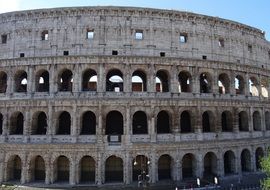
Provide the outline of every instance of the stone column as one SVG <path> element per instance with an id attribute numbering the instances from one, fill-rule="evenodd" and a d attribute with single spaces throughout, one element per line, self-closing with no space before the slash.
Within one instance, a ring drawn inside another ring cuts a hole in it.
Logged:
<path id="1" fill-rule="evenodd" d="M 250 161 L 251 162 L 250 165 L 251 163 L 250 167 L 252 168 L 250 168 L 252 172 L 256 171 L 256 155 L 255 151 L 256 151 L 253 145 L 251 148 L 250 157 Z"/>
<path id="2" fill-rule="evenodd" d="M 14 80 L 12 79 L 14 79 L 14 75 L 13 72 L 10 71 L 6 74 L 8 75 L 7 78 L 7 85 L 6 94 L 9 95 L 10 95 L 14 92 L 13 87 Z M 11 69 L 13 69 L 12 67 Z"/>
<path id="3" fill-rule="evenodd" d="M 151 142 L 156 142 L 156 137 L 157 139 L 156 135 L 157 137 L 155 122 L 155 111 L 153 105 L 151 108 L 152 113 L 150 114 L 151 116 L 151 125 L 149 127 Z"/>
<path id="4" fill-rule="evenodd" d="M 155 79 L 156 75 L 155 74 L 155 69 L 153 65 L 151 65 L 148 73 L 147 89 L 148 92 L 152 93 L 156 92 Z"/>
<path id="5" fill-rule="evenodd" d="M 124 129 L 123 133 L 124 131 L 125 143 L 126 145 L 130 143 L 130 137 L 131 133 L 130 132 L 131 128 L 130 124 L 131 126 L 130 117 L 131 117 L 130 114 L 130 108 L 129 103 L 126 108 L 125 117 L 126 115 L 126 123 L 124 120 Z"/>
<path id="6" fill-rule="evenodd" d="M 230 93 L 229 91 L 230 94 L 235 96 L 236 95 L 235 84 L 235 73 L 231 71 L 230 76 Z"/>
<path id="7" fill-rule="evenodd" d="M 252 133 L 254 131 L 253 120 L 253 107 L 250 107 L 249 110 L 249 118 L 248 116 L 249 120 L 249 131 Z"/>
<path id="8" fill-rule="evenodd" d="M 149 178 L 150 176 L 150 181 L 151 183 L 155 183 L 158 179 L 158 172 L 157 165 L 156 154 L 155 150 L 152 150 L 151 154 L 150 167 L 149 176 L 150 174 Z"/>
<path id="9" fill-rule="evenodd" d="M 197 153 L 197 157 L 196 161 L 197 159 L 196 167 L 197 165 L 196 170 L 196 177 L 201 178 L 203 177 L 204 165 L 203 166 L 204 161 L 203 163 L 203 157 L 201 153 L 199 153 L 198 155 Z"/>
<path id="10" fill-rule="evenodd" d="M 104 63 L 100 63 L 99 66 L 97 76 L 98 74 L 97 81 L 97 92 L 100 93 L 105 92 L 106 90 L 106 74 L 104 68 L 105 68 L 105 64 Z"/>
<path id="11" fill-rule="evenodd" d="M 102 114 L 102 106 L 103 105 L 99 104 L 98 113 L 97 118 L 98 116 L 98 121 L 96 131 L 97 143 L 100 144 L 103 142 L 103 129 Z"/>
<path id="12" fill-rule="evenodd" d="M 124 161 L 124 184 L 130 184 L 132 180 L 131 179 L 131 172 L 130 168 L 131 162 L 131 157 L 130 153 L 126 153 L 126 159 Z"/>
<path id="13" fill-rule="evenodd" d="M 232 120 L 233 132 L 235 133 L 239 133 L 239 117 L 237 108 L 233 108 L 232 113 L 232 118 L 233 116 Z"/>
<path id="14" fill-rule="evenodd" d="M 34 70 L 33 66 L 30 65 L 28 68 L 27 81 L 27 94 L 31 94 L 32 95 L 35 91 L 35 84 L 36 80 L 35 82 Z"/>
<path id="15" fill-rule="evenodd" d="M 241 152 L 237 149 L 235 156 L 235 173 L 239 175 L 242 175 L 241 158 Z"/>
<path id="16" fill-rule="evenodd" d="M 72 88 L 72 92 L 76 94 L 81 91 L 79 88 L 79 84 L 81 81 L 81 76 L 80 78 L 81 72 L 79 72 L 78 64 L 76 64 L 73 68 L 73 81 Z"/>
<path id="17" fill-rule="evenodd" d="M 30 137 L 31 129 L 31 124 L 30 119 L 31 121 L 30 112 L 28 111 L 25 112 L 24 121 L 24 126 L 23 124 L 24 129 L 23 130 L 24 140 L 23 140 L 25 143 L 29 141 Z"/>
<path id="18" fill-rule="evenodd" d="M 51 95 L 55 95 L 54 94 L 57 90 L 57 82 L 58 78 L 59 77 L 55 76 L 55 67 L 53 64 L 51 67 L 50 65 L 49 71 L 50 75 L 49 76 L 49 86 L 50 84 L 49 89 Z"/>
<path id="19" fill-rule="evenodd" d="M 220 150 L 219 149 L 217 156 L 217 175 L 220 177 L 224 177 L 224 163 L 223 152 Z"/>
<path id="20" fill-rule="evenodd" d="M 219 84 L 218 86 L 219 77 L 217 72 L 214 72 L 213 77 L 212 75 L 213 79 L 212 77 L 212 82 L 211 87 L 213 95 L 214 94 L 219 94 Z"/>
<path id="21" fill-rule="evenodd" d="M 47 141 L 49 144 L 52 140 L 52 135 L 56 134 L 55 133 L 55 123 L 56 121 L 54 117 L 54 110 L 52 106 L 52 105 L 49 104 L 48 107 L 48 114 L 47 123 L 48 121 L 47 126 L 48 124 L 46 134 L 47 137 Z"/>
<path id="22" fill-rule="evenodd" d="M 200 73 L 198 72 L 198 68 L 194 67 L 192 73 L 191 73 L 194 78 L 192 80 L 192 92 L 196 94 L 200 94 Z"/>
<path id="23" fill-rule="evenodd" d="M 170 92 L 173 93 L 179 93 L 178 86 L 178 78 L 177 69 L 175 65 L 173 65 L 170 72 L 171 74 L 171 80 L 170 84 L 171 82 Z"/>
<path id="24" fill-rule="evenodd" d="M 246 96 L 250 96 L 249 85 L 249 76 L 247 72 L 245 75 L 245 94 Z"/>
<path id="25" fill-rule="evenodd" d="M 72 141 L 75 142 L 77 142 L 78 133 L 77 131 L 79 130 L 77 130 L 79 126 L 78 117 L 79 119 L 78 115 L 77 106 L 75 102 L 73 105 L 72 112 L 71 118 L 72 116 L 71 131 Z"/>
<path id="26" fill-rule="evenodd" d="M 51 183 L 51 181 L 52 169 L 51 171 L 52 165 L 50 163 L 51 159 L 50 155 L 45 154 L 47 155 L 44 157 L 45 165 L 45 169 L 46 167 L 45 172 L 45 184 L 47 185 Z"/>
<path id="27" fill-rule="evenodd" d="M 69 175 L 70 173 L 69 184 L 71 185 L 75 185 L 76 183 L 77 170 L 76 169 L 76 160 L 75 156 L 71 156 L 70 163 L 70 171 Z"/>
<path id="28" fill-rule="evenodd" d="M 4 161 L 5 157 L 3 152 L 1 155 L 0 153 L 0 185 L 4 180 L 4 173 L 6 172 L 4 166 L 5 162 Z"/>
<path id="29" fill-rule="evenodd" d="M 27 158 L 26 160 L 26 155 L 22 155 L 21 160 L 22 158 L 21 162 L 22 160 L 21 164 L 22 163 L 21 179 L 21 181 L 20 179 L 21 184 L 25 184 L 27 182 L 28 170 L 29 167 L 27 161 L 26 162 Z"/>
<path id="30" fill-rule="evenodd" d="M 125 65 L 124 70 L 125 68 L 125 74 L 123 76 L 123 84 L 124 82 L 123 90 L 124 92 L 129 93 L 132 91 L 131 87 L 132 81 L 132 77 L 130 71 L 130 65 Z"/>
<path id="31" fill-rule="evenodd" d="M 96 169 L 95 167 L 96 173 L 96 183 L 97 185 L 101 185 L 105 182 L 104 177 L 104 172 L 102 172 L 106 170 L 104 170 L 105 168 L 104 164 L 105 165 L 103 162 L 104 162 L 103 158 L 103 154 L 104 153 L 98 152 L 96 164 Z"/>

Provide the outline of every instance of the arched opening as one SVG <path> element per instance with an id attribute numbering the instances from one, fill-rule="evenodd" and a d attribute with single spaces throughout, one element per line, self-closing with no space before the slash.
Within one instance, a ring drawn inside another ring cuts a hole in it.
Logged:
<path id="1" fill-rule="evenodd" d="M 132 91 L 135 92 L 146 92 L 147 90 L 147 82 L 146 75 L 143 71 L 137 70 L 133 72 L 132 77 Z"/>
<path id="2" fill-rule="evenodd" d="M 170 156 L 168 155 L 163 155 L 159 158 L 158 163 L 158 178 L 159 180 L 163 180 L 172 179 L 171 176 L 171 172 L 172 160 Z"/>
<path id="3" fill-rule="evenodd" d="M 92 157 L 88 156 L 84 156 L 80 161 L 80 183 L 94 183 L 95 181 L 95 161 Z"/>
<path id="4" fill-rule="evenodd" d="M 189 133 L 193 131 L 191 124 L 191 117 L 189 112 L 187 111 L 183 111 L 181 114 L 180 119 L 180 123 L 181 133 Z"/>
<path id="5" fill-rule="evenodd" d="M 105 134 L 108 135 L 122 135 L 123 133 L 123 117 L 121 113 L 117 111 L 112 111 L 108 113 L 106 117 L 106 130 Z"/>
<path id="6" fill-rule="evenodd" d="M 202 122 L 203 132 L 215 132 L 214 117 L 213 113 L 210 111 L 205 111 L 202 115 Z"/>
<path id="7" fill-rule="evenodd" d="M 14 79 L 15 81 L 15 92 L 27 92 L 27 73 L 24 71 L 20 71 L 16 72 Z"/>
<path id="8" fill-rule="evenodd" d="M 96 134 L 96 117 L 94 113 L 90 111 L 86 111 L 86 113 L 85 111 L 82 117 L 81 129 L 81 133 L 79 134 L 84 135 L 92 135 Z"/>
<path id="9" fill-rule="evenodd" d="M 156 73 L 156 92 L 169 92 L 169 78 L 167 72 L 168 71 L 160 70 Z"/>
<path id="10" fill-rule="evenodd" d="M 256 110 L 253 114 L 253 127 L 254 131 L 261 131 L 261 116 L 259 112 L 257 111 Z"/>
<path id="11" fill-rule="evenodd" d="M 250 172 L 251 170 L 251 156 L 249 151 L 250 150 L 244 149 L 241 154 L 241 164 L 242 172 Z"/>
<path id="12" fill-rule="evenodd" d="M 183 92 L 192 92 L 192 78 L 190 73 L 186 71 L 181 71 L 178 76 L 179 87 L 179 91 L 180 93 Z"/>
<path id="13" fill-rule="evenodd" d="M 231 151 L 227 151 L 224 155 L 224 171 L 225 175 L 227 175 L 234 174 L 235 172 L 235 156 L 233 152 Z"/>
<path id="14" fill-rule="evenodd" d="M 212 91 L 212 78 L 210 74 L 208 73 L 201 73 L 200 78 L 200 92 L 203 93 L 211 93 Z"/>
<path id="15" fill-rule="evenodd" d="M 17 155 L 10 157 L 9 161 L 8 159 L 7 168 L 7 181 L 20 181 L 21 178 L 22 164 L 20 157 Z"/>
<path id="16" fill-rule="evenodd" d="M 41 156 L 37 156 L 32 160 L 31 161 L 30 165 L 31 173 L 31 181 L 43 181 L 44 183 L 45 179 L 45 164 L 44 160 Z"/>
<path id="17" fill-rule="evenodd" d="M 232 120 L 232 116 L 231 112 L 227 111 L 223 111 L 221 116 L 222 118 L 222 132 L 231 132 L 233 131 Z"/>
<path id="18" fill-rule="evenodd" d="M 68 91 L 72 92 L 73 76 L 72 70 L 71 72 L 69 69 L 65 69 L 65 71 L 64 69 L 60 75 L 59 73 L 59 91 Z"/>
<path id="19" fill-rule="evenodd" d="M 4 134 L 3 133 L 3 116 L 0 112 L 0 135 Z"/>
<path id="20" fill-rule="evenodd" d="M 209 152 L 205 155 L 204 160 L 204 174 L 203 174 L 205 178 L 209 179 L 209 178 L 213 179 L 214 176 L 217 176 L 217 159 L 216 155 L 212 152 Z"/>
<path id="21" fill-rule="evenodd" d="M 189 153 L 187 154 L 185 154 L 182 160 L 182 178 L 185 179 L 189 178 L 193 178 L 195 177 L 196 165 L 195 158 L 193 154 Z"/>
<path id="22" fill-rule="evenodd" d="M 7 74 L 5 72 L 1 71 L 0 74 L 0 93 L 6 93 L 7 85 Z"/>
<path id="23" fill-rule="evenodd" d="M 55 134 L 60 135 L 70 135 L 71 123 L 71 117 L 69 113 L 65 111 L 61 112 L 61 113 L 58 118 L 58 122 L 57 133 Z"/>
<path id="24" fill-rule="evenodd" d="M 266 130 L 270 130 L 270 112 L 268 111 L 266 111 L 265 114 L 265 124 Z"/>
<path id="25" fill-rule="evenodd" d="M 34 135 L 44 135 L 46 134 L 47 126 L 47 117 L 45 113 L 43 112 L 38 112 L 33 115 L 32 123 L 32 127 L 31 134 Z"/>
<path id="26" fill-rule="evenodd" d="M 258 148 L 257 148 L 255 153 L 256 163 L 256 169 L 259 170 L 261 169 L 261 160 L 264 155 L 264 152 L 262 148 L 260 147 Z"/>
<path id="27" fill-rule="evenodd" d="M 59 156 L 56 161 L 56 167 L 55 165 L 56 171 L 56 175 L 57 173 L 56 180 L 58 182 L 69 182 L 69 179 L 70 163 L 68 158 L 64 156 Z"/>
<path id="28" fill-rule="evenodd" d="M 249 131 L 248 118 L 247 112 L 243 111 L 242 111 L 238 114 L 239 126 L 239 131 Z"/>
<path id="29" fill-rule="evenodd" d="M 237 75 L 235 78 L 235 93 L 238 94 L 243 94 L 241 95 L 245 94 L 245 84 L 244 79 L 241 75 Z"/>
<path id="30" fill-rule="evenodd" d="M 148 133 L 147 116 L 144 111 L 138 111 L 134 113 L 133 118 L 132 124 L 133 134 L 146 134 Z"/>
<path id="31" fill-rule="evenodd" d="M 88 69 L 83 72 L 82 81 L 82 91 L 96 91 L 97 89 L 97 75 L 96 71 L 95 71 L 91 69 Z"/>
<path id="32" fill-rule="evenodd" d="M 230 80 L 227 74 L 223 73 L 221 74 L 220 74 L 218 79 L 219 93 L 222 94 L 226 94 L 230 93 Z"/>
<path id="33" fill-rule="evenodd" d="M 161 134 L 170 133 L 170 119 L 169 114 L 165 111 L 160 111 L 157 116 L 157 125 L 156 123 L 157 129 L 157 134 Z"/>
<path id="34" fill-rule="evenodd" d="M 123 182 L 123 160 L 120 158 L 115 156 L 111 156 L 106 160 L 105 167 L 105 182 Z"/>
<path id="35" fill-rule="evenodd" d="M 137 155 L 135 159 L 133 161 L 133 181 L 138 181 L 139 179 L 142 180 L 146 179 L 147 176 L 149 172 L 149 167 L 148 169 L 150 162 L 150 161 L 146 156 L 142 155 Z"/>
<path id="36" fill-rule="evenodd" d="M 107 73 L 106 80 L 106 91 L 121 92 L 123 91 L 123 75 L 121 71 L 117 69 L 114 69 L 112 70 Z"/>
<path id="37" fill-rule="evenodd" d="M 41 70 L 43 71 L 39 71 L 36 76 L 36 91 L 39 92 L 49 92 L 49 72 L 45 70 Z"/>
<path id="38" fill-rule="evenodd" d="M 23 134 L 24 122 L 24 117 L 22 113 L 20 112 L 16 112 L 12 114 L 11 118 L 10 135 L 21 135 Z"/>
<path id="39" fill-rule="evenodd" d="M 258 85 L 259 85 L 257 79 L 255 77 L 251 77 L 249 80 L 249 92 L 251 96 L 259 96 Z"/>

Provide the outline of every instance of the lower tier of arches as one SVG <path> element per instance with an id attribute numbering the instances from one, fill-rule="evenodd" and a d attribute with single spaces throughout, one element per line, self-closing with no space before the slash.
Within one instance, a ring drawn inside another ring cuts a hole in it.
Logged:
<path id="1" fill-rule="evenodd" d="M 212 180 L 216 177 L 221 177 L 233 175 L 241 175 L 246 172 L 253 172 L 260 171 L 260 158 L 266 155 L 270 144 L 255 144 L 257 145 L 237 146 L 226 145 L 223 149 L 218 146 L 216 148 L 192 149 L 182 149 L 181 146 L 171 146 L 151 147 L 151 145 L 139 146 L 129 150 L 118 147 L 110 147 L 106 150 L 98 151 L 91 149 L 80 148 L 80 145 L 72 145 L 75 147 L 64 147 L 62 150 L 60 144 L 57 150 L 52 149 L 50 150 L 41 148 L 37 149 L 26 148 L 22 146 L 20 151 L 10 149 L 0 153 L 0 182 L 12 182 L 16 181 L 20 183 L 36 182 L 45 184 L 64 183 L 73 185 L 78 184 L 95 184 L 118 183 L 129 184 L 137 181 L 143 178 L 149 179 L 149 183 L 155 183 L 159 181 L 166 180 L 178 181 L 198 178 Z"/>

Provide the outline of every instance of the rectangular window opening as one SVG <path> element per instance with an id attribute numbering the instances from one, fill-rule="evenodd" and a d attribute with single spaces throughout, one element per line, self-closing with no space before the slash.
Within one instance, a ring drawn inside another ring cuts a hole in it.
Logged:
<path id="1" fill-rule="evenodd" d="M 20 53 L 20 56 L 21 58 L 26 56 L 25 55 L 24 53 Z"/>
<path id="2" fill-rule="evenodd" d="M 225 43 L 223 38 L 220 38 L 219 41 L 219 47 L 224 47 Z"/>
<path id="3" fill-rule="evenodd" d="M 203 55 L 202 58 L 203 60 L 207 60 L 207 56 L 205 55 Z"/>
<path id="4" fill-rule="evenodd" d="M 66 56 L 70 55 L 69 54 L 69 51 L 63 51 L 63 55 Z"/>
<path id="5" fill-rule="evenodd" d="M 252 45 L 248 45 L 248 49 L 249 53 L 252 53 Z"/>
<path id="6" fill-rule="evenodd" d="M 87 39 L 93 39 L 94 37 L 94 30 L 87 30 Z"/>
<path id="7" fill-rule="evenodd" d="M 6 44 L 7 42 L 7 35 L 5 34 L 3 35 L 1 35 L 1 42 L 2 44 Z"/>
<path id="8" fill-rule="evenodd" d="M 114 50 L 112 51 L 112 55 L 118 55 L 118 51 Z"/>
<path id="9" fill-rule="evenodd" d="M 180 43 L 187 43 L 187 34 L 185 33 L 181 33 L 179 39 Z"/>
<path id="10" fill-rule="evenodd" d="M 135 35 L 135 39 L 138 40 L 142 40 L 143 38 L 143 31 L 136 31 Z"/>
<path id="11" fill-rule="evenodd" d="M 165 57 L 165 52 L 160 52 L 160 57 Z"/>
<path id="12" fill-rule="evenodd" d="M 46 30 L 42 32 L 41 37 L 42 42 L 43 41 L 47 41 L 49 37 L 48 31 Z"/>

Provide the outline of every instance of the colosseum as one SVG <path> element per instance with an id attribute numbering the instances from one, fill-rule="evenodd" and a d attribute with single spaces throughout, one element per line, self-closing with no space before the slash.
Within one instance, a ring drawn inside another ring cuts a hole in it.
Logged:
<path id="1" fill-rule="evenodd" d="M 151 185 L 165 180 L 175 182 L 198 178 L 213 181 L 214 176 L 223 179 L 230 176 L 240 177 L 247 173 L 260 173 L 260 157 L 266 154 L 270 143 L 270 104 L 268 99 L 270 67 L 270 44 L 266 39 L 263 31 L 240 23 L 215 17 L 186 12 L 145 8 L 117 7 L 73 7 L 22 11 L 0 14 L 0 138 L 0 182 L 14 182 L 24 184 L 31 182 L 37 182 L 45 185 L 61 183 L 72 185 L 83 184 L 103 185 L 108 183 L 123 184 L 132 184 L 145 177 Z"/>

